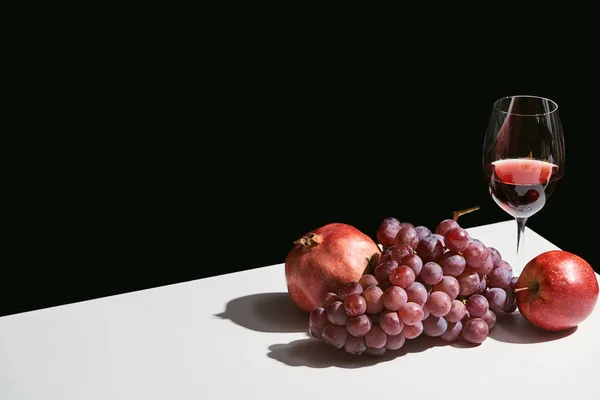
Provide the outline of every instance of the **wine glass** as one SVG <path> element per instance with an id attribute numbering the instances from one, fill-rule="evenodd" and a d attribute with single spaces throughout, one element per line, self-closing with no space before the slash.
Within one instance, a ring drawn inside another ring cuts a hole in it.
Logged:
<path id="1" fill-rule="evenodd" d="M 555 190 L 558 182 L 565 172 L 565 150 L 562 125 L 557 103 L 551 99 L 529 95 L 517 95 L 500 98 L 494 102 L 484 139 L 482 159 L 484 174 L 488 182 L 489 193 L 499 206 L 517 221 L 516 255 L 518 262 L 522 261 L 524 250 L 524 233 L 527 219 L 542 209 Z"/>

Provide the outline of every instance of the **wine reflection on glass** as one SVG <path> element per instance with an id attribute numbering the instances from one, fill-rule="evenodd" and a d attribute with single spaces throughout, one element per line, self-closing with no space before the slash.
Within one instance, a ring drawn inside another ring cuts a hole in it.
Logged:
<path id="1" fill-rule="evenodd" d="M 484 174 L 488 182 L 489 193 L 495 202 L 517 221 L 516 255 L 518 262 L 522 262 L 524 250 L 524 232 L 528 218 L 540 211 L 555 191 L 559 180 L 564 175 L 565 161 L 565 153 L 563 131 L 557 103 L 544 97 L 524 95 L 503 97 L 494 102 L 485 135 L 482 158 Z"/>

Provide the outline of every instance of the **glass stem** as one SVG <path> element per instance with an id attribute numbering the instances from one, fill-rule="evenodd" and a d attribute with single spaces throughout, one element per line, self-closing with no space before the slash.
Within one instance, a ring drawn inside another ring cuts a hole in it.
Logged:
<path id="1" fill-rule="evenodd" d="M 516 218 L 517 226 L 517 252 L 516 250 L 517 257 L 520 261 L 523 256 L 524 248 L 524 236 L 527 219 L 526 217 L 518 217 Z"/>

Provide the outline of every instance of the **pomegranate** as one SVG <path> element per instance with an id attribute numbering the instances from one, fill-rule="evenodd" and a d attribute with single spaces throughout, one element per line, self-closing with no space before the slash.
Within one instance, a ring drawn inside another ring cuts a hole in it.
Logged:
<path id="1" fill-rule="evenodd" d="M 287 255 L 285 261 L 285 274 L 288 292 L 296 304 L 305 311 L 310 312 L 319 306 L 320 299 L 328 292 L 336 293 L 345 283 L 359 280 L 363 274 L 370 273 L 378 261 L 381 252 L 375 241 L 352 225 L 341 223 L 330 223 L 308 233 L 294 242 L 294 246 Z"/>

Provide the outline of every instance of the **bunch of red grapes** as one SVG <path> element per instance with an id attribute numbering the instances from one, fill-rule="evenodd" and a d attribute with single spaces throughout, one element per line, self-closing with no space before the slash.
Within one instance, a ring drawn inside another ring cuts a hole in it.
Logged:
<path id="1" fill-rule="evenodd" d="M 390 217 L 383 220 L 377 231 L 377 237 L 382 253 L 374 270 L 362 276 L 358 282 L 346 282 L 337 293 L 328 293 L 321 299 L 320 306 L 311 312 L 309 320 L 309 332 L 314 338 L 322 339 L 331 346 L 355 355 L 363 354 L 382 355 L 387 351 L 400 349 L 407 341 L 421 336 L 438 337 L 446 341 L 464 340 L 478 345 L 485 340 L 496 323 L 496 313 L 501 312 L 513 312 L 517 308 L 513 287 L 517 279 L 511 267 L 494 247 L 487 247 L 480 241 L 471 237 L 454 219 L 446 219 L 439 223 L 434 232 L 424 226 L 418 226 Z"/>

